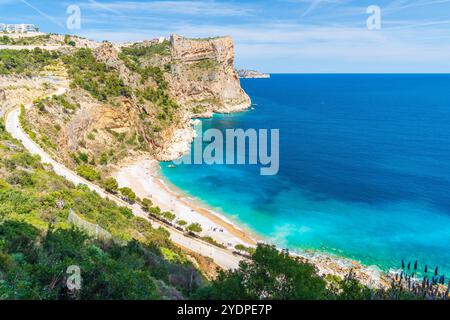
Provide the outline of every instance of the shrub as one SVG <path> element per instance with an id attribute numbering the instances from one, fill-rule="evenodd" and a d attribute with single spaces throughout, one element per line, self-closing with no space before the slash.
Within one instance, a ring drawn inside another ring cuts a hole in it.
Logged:
<path id="1" fill-rule="evenodd" d="M 253 254 L 255 250 L 254 248 L 248 247 L 245 246 L 241 244 L 237 244 L 235 247 L 236 250 L 246 252 L 250 254 Z"/>
<path id="2" fill-rule="evenodd" d="M 149 209 L 149 213 L 153 214 L 154 215 L 159 216 L 161 213 L 161 209 L 159 207 L 155 206 L 156 207 L 152 207 Z"/>
<path id="3" fill-rule="evenodd" d="M 182 227 L 187 225 L 188 223 L 184 220 L 178 220 L 176 223 L 180 226 Z"/>
<path id="4" fill-rule="evenodd" d="M 91 166 L 86 164 L 82 164 L 76 170 L 79 175 L 86 179 L 90 181 L 95 181 L 100 179 L 100 174 Z"/>
<path id="5" fill-rule="evenodd" d="M 187 228 L 187 230 L 191 232 L 198 233 L 202 232 L 203 229 L 202 228 L 200 224 L 198 223 L 194 223 L 190 224 Z"/>
<path id="6" fill-rule="evenodd" d="M 317 273 L 316 268 L 312 265 L 289 255 L 287 251 L 280 251 L 273 246 L 260 244 L 253 255 L 251 261 L 242 261 L 238 269 L 229 271 L 221 271 L 218 277 L 211 284 L 199 290 L 195 299 L 243 299 L 247 300 L 252 299 L 273 299 L 277 300 L 296 299 L 324 299 L 330 296 L 326 287 L 326 283 Z"/>
<path id="7" fill-rule="evenodd" d="M 88 155 L 85 153 L 80 152 L 78 155 L 78 159 L 82 162 L 87 163 L 89 160 Z"/>
<path id="8" fill-rule="evenodd" d="M 219 243 L 211 237 L 209 236 L 204 236 L 206 237 L 202 237 L 201 239 L 213 245 L 223 249 L 226 249 L 226 246 L 222 245 L 224 244 Z"/>
<path id="9" fill-rule="evenodd" d="M 73 85 L 80 87 L 87 91 L 95 98 L 101 101 L 105 101 L 112 97 L 116 97 L 121 96 L 130 97 L 131 93 L 130 88 L 125 85 L 116 72 L 106 65 L 105 63 L 97 61 L 91 49 L 83 48 L 78 50 L 71 56 L 64 56 L 63 60 L 68 67 L 70 76 L 72 80 Z"/>
<path id="10" fill-rule="evenodd" d="M 106 153 L 102 153 L 101 157 L 100 158 L 100 164 L 103 165 L 107 165 L 108 163 L 108 155 Z"/>
<path id="11" fill-rule="evenodd" d="M 176 217 L 176 215 L 170 212 L 166 211 L 167 212 L 163 212 L 162 215 L 165 219 L 169 221 L 173 221 Z"/>
<path id="12" fill-rule="evenodd" d="M 38 48 L 31 50 L 13 50 L 8 49 L 0 50 L 0 74 L 26 74 L 30 75 L 38 72 L 46 66 L 51 64 L 55 62 L 59 59 L 59 54 L 56 52 L 51 52 L 43 50 Z"/>
<path id="13" fill-rule="evenodd" d="M 117 193 L 118 189 L 118 185 L 117 180 L 112 177 L 110 177 L 105 180 L 104 179 L 103 185 L 104 189 L 109 192 L 114 194 Z"/>
<path id="14" fill-rule="evenodd" d="M 130 188 L 126 187 L 120 189 L 119 190 L 122 195 L 126 200 L 126 201 L 130 203 L 134 203 L 136 200 L 136 195 Z"/>
<path id="15" fill-rule="evenodd" d="M 144 198 L 143 200 L 142 198 L 142 209 L 147 212 L 148 212 L 153 205 L 153 202 L 149 199 L 148 198 Z"/>

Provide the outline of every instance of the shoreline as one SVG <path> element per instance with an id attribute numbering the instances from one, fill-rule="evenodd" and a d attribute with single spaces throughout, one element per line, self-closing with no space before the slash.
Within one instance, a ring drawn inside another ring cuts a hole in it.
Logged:
<path id="1" fill-rule="evenodd" d="M 120 187 L 130 187 L 139 198 L 148 198 L 163 211 L 171 211 L 177 216 L 176 220 L 186 220 L 188 224 L 197 222 L 201 224 L 203 229 L 200 235 L 202 237 L 210 237 L 230 250 L 234 250 L 235 244 L 241 244 L 250 247 L 255 247 L 258 242 L 270 243 L 262 236 L 257 234 L 248 227 L 231 220 L 225 213 L 216 212 L 200 199 L 192 197 L 168 181 L 162 173 L 159 162 L 146 156 L 142 156 L 127 161 L 119 166 L 113 173 L 118 182 Z M 313 249 L 301 249 L 297 250 L 291 249 L 289 253 L 316 266 L 320 275 L 333 275 L 343 278 L 352 270 L 356 278 L 362 283 L 371 287 L 388 287 L 390 283 L 390 271 L 385 271 L 374 265 L 369 266 L 347 257 Z"/>
<path id="2" fill-rule="evenodd" d="M 165 179 L 160 171 L 159 161 L 143 156 L 128 161 L 119 167 L 112 174 L 118 182 L 120 187 L 128 187 L 132 189 L 139 198 L 148 198 L 163 211 L 172 211 L 176 216 L 176 220 L 184 220 L 189 224 L 197 222 L 201 225 L 203 230 L 200 234 L 203 237 L 210 237 L 229 249 L 234 248 L 238 244 L 254 247 L 260 239 L 248 230 L 245 230 L 231 221 L 226 217 L 215 211 L 209 208 L 202 202 L 189 196 L 171 184 Z"/>

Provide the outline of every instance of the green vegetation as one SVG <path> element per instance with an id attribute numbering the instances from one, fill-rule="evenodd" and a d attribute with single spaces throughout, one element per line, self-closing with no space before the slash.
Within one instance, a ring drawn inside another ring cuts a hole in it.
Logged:
<path id="1" fill-rule="evenodd" d="M 321 277 L 314 266 L 272 246 L 260 244 L 251 254 L 251 259 L 242 261 L 239 268 L 233 271 L 220 271 L 216 279 L 205 285 L 200 275 L 191 265 L 183 252 L 171 243 L 166 230 L 155 229 L 144 219 L 133 216 L 131 210 L 104 199 L 83 185 L 76 187 L 41 164 L 39 156 L 33 156 L 24 151 L 23 147 L 6 133 L 4 123 L 0 118 L 0 202 L 0 299 L 171 299 L 180 298 L 211 299 L 329 299 L 340 300 L 371 299 L 420 299 L 421 297 L 395 287 L 387 290 L 371 290 L 359 283 L 351 273 L 344 279 L 333 276 Z M 68 223 L 69 210 L 87 222 L 98 225 L 112 235 L 114 241 L 97 240 Z M 82 290 L 69 290 L 66 285 L 67 276 L 66 269 L 72 265 L 80 266 L 82 279 Z M 153 204 L 148 199 L 142 201 L 150 210 L 162 214 L 159 207 L 149 207 Z M 188 228 L 197 233 L 201 228 L 199 224 L 192 224 Z M 219 246 L 213 239 L 202 239 Z M 237 250 L 248 250 L 242 246 L 236 246 Z M 127 195 L 130 191 L 121 189 Z"/>
<path id="2" fill-rule="evenodd" d="M 213 71 L 217 69 L 219 65 L 218 61 L 215 60 L 210 58 L 204 58 L 190 65 L 190 68 L 197 70 L 206 71 Z"/>
<path id="3" fill-rule="evenodd" d="M 318 275 L 317 270 L 313 265 L 299 258 L 291 256 L 287 250 L 280 251 L 273 246 L 260 243 L 252 255 L 250 260 L 241 261 L 238 269 L 231 271 L 220 271 L 218 277 L 207 285 L 199 289 L 194 295 L 194 299 L 230 300 L 361 300 L 424 299 L 419 295 L 415 295 L 407 290 L 398 288 L 394 285 L 387 289 L 370 289 L 359 282 L 351 272 L 343 279 L 333 276 L 322 277 Z"/>
<path id="4" fill-rule="evenodd" d="M 198 223 L 193 223 L 189 225 L 186 229 L 186 230 L 191 232 L 198 233 L 202 232 L 202 228 L 200 224 Z"/>
<path id="5" fill-rule="evenodd" d="M 156 207 L 152 207 L 149 209 L 149 213 L 154 215 L 157 216 L 161 215 L 161 209 L 159 207 L 155 206 Z"/>
<path id="6" fill-rule="evenodd" d="M 195 298 L 204 299 L 219 299 L 223 300 L 234 299 L 323 299 L 330 297 L 327 289 L 325 280 L 318 276 L 314 267 L 308 263 L 304 263 L 289 256 L 287 252 L 279 252 L 275 247 L 264 245 L 259 245 L 252 257 L 252 262 L 241 261 L 239 269 L 232 271 L 220 272 L 219 277 L 208 286 L 199 290 Z"/>
<path id="7" fill-rule="evenodd" d="M 161 215 L 164 219 L 170 222 L 172 222 L 174 219 L 175 221 L 176 215 L 170 212 L 166 211 L 165 213 L 164 211 Z"/>
<path id="8" fill-rule="evenodd" d="M 142 204 L 141 206 L 144 211 L 149 212 L 150 208 L 153 206 L 153 202 L 149 199 L 147 198 L 145 198 L 141 200 Z"/>
<path id="9" fill-rule="evenodd" d="M 205 112 L 206 111 L 206 107 L 204 106 L 198 105 L 192 108 L 192 112 L 195 114 L 201 114 Z"/>
<path id="10" fill-rule="evenodd" d="M 249 254 L 253 254 L 255 251 L 255 249 L 250 247 L 247 247 L 241 244 L 237 244 L 235 247 L 236 250 L 238 251 L 245 252 Z"/>
<path id="11" fill-rule="evenodd" d="M 50 98 L 44 99 L 44 102 L 48 105 L 58 105 L 62 106 L 64 111 L 75 111 L 81 106 L 77 103 L 70 102 L 66 94 L 63 95 L 55 95 Z"/>
<path id="12" fill-rule="evenodd" d="M 118 192 L 118 184 L 115 178 L 110 177 L 106 179 L 105 179 L 102 184 L 102 187 L 108 192 L 115 194 Z"/>
<path id="13" fill-rule="evenodd" d="M 78 50 L 72 56 L 63 56 L 63 62 L 67 65 L 69 74 L 72 79 L 72 85 L 77 86 L 86 90 L 95 98 L 101 101 L 106 101 L 114 97 L 124 96 L 125 97 L 130 97 L 131 93 L 130 88 L 126 86 L 115 71 L 104 64 L 104 63 L 97 61 L 90 49 L 83 48 Z"/>
<path id="14" fill-rule="evenodd" d="M 20 45 L 24 46 L 31 45 L 45 45 L 46 42 L 50 39 L 50 35 L 41 35 L 30 37 L 24 37 L 16 39 L 4 35 L 0 37 L 0 45 Z"/>
<path id="15" fill-rule="evenodd" d="M 122 188 L 119 189 L 119 190 L 122 196 L 124 197 L 126 201 L 130 203 L 134 203 L 135 202 L 137 197 L 135 193 L 130 188 L 126 187 Z"/>
<path id="16" fill-rule="evenodd" d="M 21 105 L 21 109 L 19 117 L 19 122 L 22 128 L 29 137 L 33 139 L 36 137 L 35 133 L 32 131 L 27 120 L 26 121 L 25 113 L 25 109 L 24 105 Z"/>
<path id="17" fill-rule="evenodd" d="M 23 150 L 22 146 L 5 132 L 4 120 L 0 120 L 0 299 L 174 299 L 190 296 L 203 281 L 200 275 L 187 260 L 183 252 L 172 244 L 165 230 L 153 228 L 146 220 L 134 217 L 129 209 L 120 207 L 92 192 L 85 186 L 75 186 L 46 168 L 41 164 L 38 156 L 33 156 Z M 67 222 L 70 209 L 84 220 L 98 225 L 121 241 L 105 242 L 94 239 L 82 231 L 74 228 Z M 82 281 L 82 289 L 70 291 L 67 287 L 67 268 L 72 265 L 80 266 Z"/>
<path id="18" fill-rule="evenodd" d="M 108 154 L 104 153 L 102 153 L 100 159 L 100 164 L 103 165 L 107 165 L 109 160 L 108 158 Z"/>
<path id="19" fill-rule="evenodd" d="M 201 239 L 213 245 L 223 249 L 226 249 L 226 245 L 225 247 L 224 245 L 219 243 L 211 237 L 209 236 L 204 236 L 206 237 L 202 237 Z"/>
<path id="20" fill-rule="evenodd" d="M 164 90 L 160 89 L 147 88 L 137 94 L 143 99 L 150 102 L 157 107 L 157 118 L 161 123 L 165 124 L 170 123 L 174 120 L 175 116 L 175 112 L 179 107 L 177 103 L 170 98 Z"/>
<path id="21" fill-rule="evenodd" d="M 170 54 L 170 43 L 168 40 L 164 40 L 162 43 L 154 44 L 149 45 L 135 44 L 129 47 L 122 48 L 122 53 L 129 56 L 141 57 L 145 57 L 149 58 L 158 55 L 165 56 Z"/>
<path id="22" fill-rule="evenodd" d="M 150 87 L 148 86 L 136 92 L 136 96 L 141 103 L 149 102 L 157 108 L 157 118 L 163 127 L 170 123 L 174 123 L 176 111 L 179 107 L 177 103 L 169 97 L 167 93 L 168 85 L 164 75 L 167 68 L 162 69 L 158 66 L 150 65 L 147 63 L 153 56 L 164 56 L 170 54 L 170 44 L 167 40 L 160 44 L 154 44 L 147 46 L 140 44 L 136 44 L 127 48 L 123 48 L 119 56 L 124 62 L 127 67 L 134 72 L 140 75 L 142 84 L 144 84 L 151 78 L 156 82 L 157 88 Z M 153 126 L 151 131 L 158 131 Z"/>
<path id="23" fill-rule="evenodd" d="M 75 47 L 76 45 L 76 44 L 72 39 L 71 41 L 71 36 L 69 35 L 65 35 L 64 39 L 64 43 L 71 46 Z"/>
<path id="24" fill-rule="evenodd" d="M 36 48 L 32 50 L 12 50 L 6 49 L 0 50 L 0 74 L 24 74 L 31 75 L 37 73 L 47 66 L 56 63 L 59 58 L 59 54 L 56 52 L 50 52 Z"/>
<path id="25" fill-rule="evenodd" d="M 0 37 L 0 45 L 14 45 L 14 39 L 5 35 Z"/>
<path id="26" fill-rule="evenodd" d="M 85 164 L 81 164 L 76 170 L 77 174 L 90 181 L 96 181 L 100 179 L 101 178 L 100 173 L 95 170 L 91 165 Z"/>
<path id="27" fill-rule="evenodd" d="M 163 56 L 171 54 L 170 53 L 169 41 L 165 41 L 160 44 L 154 44 L 147 46 L 140 44 L 136 44 L 130 47 L 123 48 L 119 55 L 122 60 L 129 69 L 137 73 L 141 76 L 142 83 L 145 83 L 150 77 L 154 79 L 161 91 L 165 91 L 167 88 L 167 82 L 165 81 L 163 71 L 157 66 L 148 65 L 144 67 L 142 65 L 142 60 L 144 59 L 148 60 L 157 55 Z"/>
<path id="28" fill-rule="evenodd" d="M 179 220 L 175 223 L 178 225 L 182 227 L 186 226 L 188 223 L 184 220 Z"/>

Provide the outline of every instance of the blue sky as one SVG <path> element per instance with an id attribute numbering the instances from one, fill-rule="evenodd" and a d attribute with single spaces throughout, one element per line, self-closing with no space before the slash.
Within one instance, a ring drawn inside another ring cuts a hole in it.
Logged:
<path id="1" fill-rule="evenodd" d="M 0 0 L 0 23 L 35 23 L 45 32 L 66 33 L 76 34 L 99 40 L 124 41 L 135 41 L 168 35 L 174 33 L 190 37 L 205 37 L 223 35 L 232 35 L 236 45 L 236 66 L 269 72 L 450 72 L 450 0 L 389 0 L 292 0 L 252 1 L 214 0 L 126 1 L 104 0 L 61 1 L 39 0 Z M 67 15 L 66 10 L 69 5 L 78 5 L 81 10 L 81 30 L 68 30 L 66 26 Z M 381 30 L 367 30 L 366 21 L 370 15 L 365 12 L 371 4 L 381 7 Z"/>

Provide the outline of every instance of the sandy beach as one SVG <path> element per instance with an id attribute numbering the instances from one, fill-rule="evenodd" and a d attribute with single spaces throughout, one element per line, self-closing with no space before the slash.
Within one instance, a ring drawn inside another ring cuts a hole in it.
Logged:
<path id="1" fill-rule="evenodd" d="M 233 249 L 235 245 L 240 244 L 254 247 L 261 239 L 247 230 L 242 229 L 217 212 L 214 212 L 198 201 L 189 197 L 172 185 L 165 181 L 161 175 L 158 161 L 144 157 L 136 159 L 130 159 L 121 165 L 113 174 L 121 187 L 127 187 L 132 188 L 139 198 L 148 198 L 163 211 L 172 211 L 176 216 L 176 220 L 184 220 L 190 223 L 199 223 L 203 229 L 200 235 L 212 237 L 216 241 L 229 249 Z M 352 270 L 357 278 L 363 283 L 372 287 L 387 286 L 389 282 L 385 274 L 375 267 L 371 266 L 364 266 L 357 261 L 316 251 L 305 251 L 292 253 L 313 264 L 317 267 L 320 274 L 325 275 L 330 274 L 345 277 Z"/>
<path id="2" fill-rule="evenodd" d="M 159 173 L 159 164 L 156 160 L 152 160 L 144 157 L 133 161 L 129 161 L 112 174 L 117 180 L 120 187 L 128 187 L 132 189 L 139 198 L 148 198 L 163 211 L 170 211 L 176 215 L 176 220 L 183 220 L 189 223 L 199 223 L 203 230 L 200 235 L 204 237 L 208 236 L 211 237 L 219 243 L 230 249 L 238 244 L 242 244 L 246 246 L 255 246 L 257 242 L 257 237 L 246 230 L 241 229 L 221 215 L 207 208 L 197 201 L 185 195 L 173 186 L 169 186 Z"/>

